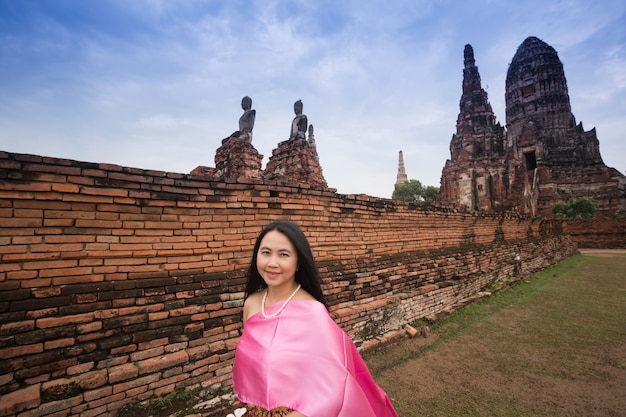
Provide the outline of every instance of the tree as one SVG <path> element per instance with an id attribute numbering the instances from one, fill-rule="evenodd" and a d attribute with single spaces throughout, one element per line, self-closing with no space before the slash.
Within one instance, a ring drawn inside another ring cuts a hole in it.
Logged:
<path id="1" fill-rule="evenodd" d="M 396 184 L 391 198 L 404 201 L 414 201 L 430 203 L 436 200 L 438 194 L 439 188 L 434 186 L 423 186 L 419 180 L 412 179 L 402 184 Z"/>
<path id="2" fill-rule="evenodd" d="M 429 202 L 427 203 L 433 202 L 437 199 L 439 191 L 439 187 L 433 186 L 426 186 L 423 193 L 424 202 Z"/>
<path id="3" fill-rule="evenodd" d="M 553 213 L 557 216 L 566 219 L 575 219 L 577 218 L 590 219 L 595 216 L 596 206 L 595 200 L 591 197 L 578 197 L 570 199 L 565 203 L 560 202 L 555 204 L 552 209 Z"/>

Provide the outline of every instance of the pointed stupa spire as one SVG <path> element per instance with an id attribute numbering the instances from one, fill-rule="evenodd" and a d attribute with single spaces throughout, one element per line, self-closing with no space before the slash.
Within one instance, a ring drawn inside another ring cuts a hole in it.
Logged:
<path id="1" fill-rule="evenodd" d="M 496 119 L 489 101 L 487 92 L 482 88 L 480 74 L 475 60 L 473 47 L 469 44 L 466 44 L 464 50 L 464 62 L 462 92 L 459 104 L 460 110 L 457 120 L 457 144 L 461 147 L 467 147 L 460 142 L 475 141 L 477 135 L 483 137 L 489 132 L 500 131 L 500 126 L 496 124 Z M 484 146 L 479 146 L 483 151 L 488 149 Z M 499 137 L 504 132 L 496 132 Z M 495 149 L 489 145 L 488 148 Z"/>
<path id="2" fill-rule="evenodd" d="M 405 167 L 403 159 L 403 153 L 400 149 L 399 154 L 398 172 L 397 175 L 396 184 L 403 184 L 407 182 L 408 181 L 406 172 L 405 171 Z"/>
<path id="3" fill-rule="evenodd" d="M 488 93 L 481 87 L 481 79 L 474 55 L 474 50 L 470 44 L 466 44 L 464 50 L 464 62 L 462 88 L 462 92 L 459 104 L 460 111 L 457 118 L 456 131 L 450 143 L 451 161 L 461 166 L 468 160 L 476 161 L 482 158 L 490 158 L 503 153 L 505 144 L 505 133 L 503 127 L 497 122 L 488 98 Z"/>
<path id="4" fill-rule="evenodd" d="M 489 103 L 486 91 L 482 87 L 480 74 L 478 68 L 475 63 L 474 52 L 471 44 L 466 44 L 464 50 L 464 60 L 463 79 L 462 94 L 460 102 L 460 111 L 466 115 L 474 114 L 477 111 L 491 113 L 493 112 Z M 493 118 L 489 122 L 495 122 Z"/>
<path id="5" fill-rule="evenodd" d="M 464 59 L 463 82 L 463 95 L 470 95 L 474 91 L 478 91 L 482 90 L 481 84 L 481 80 L 480 75 L 478 69 L 475 64 L 474 52 L 472 47 L 470 44 L 466 44 L 464 50 Z"/>

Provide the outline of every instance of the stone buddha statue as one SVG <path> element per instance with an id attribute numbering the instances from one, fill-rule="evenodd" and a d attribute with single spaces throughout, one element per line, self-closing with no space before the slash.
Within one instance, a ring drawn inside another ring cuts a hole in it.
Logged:
<path id="1" fill-rule="evenodd" d="M 252 139 L 252 131 L 254 126 L 256 111 L 253 109 L 251 109 L 252 104 L 252 100 L 249 96 L 242 97 L 241 105 L 244 112 L 239 120 L 239 130 L 230 135 L 229 137 L 222 140 L 222 144 L 232 138 L 244 139 L 251 143 Z"/>
<path id="2" fill-rule="evenodd" d="M 299 100 L 294 103 L 294 111 L 296 115 L 292 122 L 289 140 L 292 140 L 298 138 L 306 139 L 306 133 L 308 126 L 308 121 L 307 116 L 303 114 L 303 104 L 301 100 Z"/>

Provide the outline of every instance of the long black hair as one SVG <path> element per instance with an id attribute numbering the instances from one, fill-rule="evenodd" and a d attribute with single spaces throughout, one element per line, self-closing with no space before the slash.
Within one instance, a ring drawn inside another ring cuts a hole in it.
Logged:
<path id="1" fill-rule="evenodd" d="M 247 274 L 247 281 L 245 289 L 245 297 L 259 290 L 268 287 L 257 269 L 257 259 L 259 247 L 264 236 L 271 231 L 276 231 L 285 235 L 293 245 L 297 253 L 298 261 L 297 269 L 295 275 L 295 281 L 301 285 L 303 289 L 328 308 L 321 286 L 321 278 L 315 263 L 310 245 L 306 237 L 300 228 L 295 224 L 291 222 L 282 220 L 273 222 L 264 227 L 258 237 L 254 246 L 252 258 Z"/>

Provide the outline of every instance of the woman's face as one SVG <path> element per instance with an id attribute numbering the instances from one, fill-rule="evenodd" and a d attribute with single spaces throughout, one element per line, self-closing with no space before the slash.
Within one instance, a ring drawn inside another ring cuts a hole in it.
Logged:
<path id="1" fill-rule="evenodd" d="M 262 239 L 257 254 L 257 258 L 256 265 L 259 273 L 269 288 L 273 287 L 277 289 L 281 287 L 291 288 L 295 280 L 295 274 L 298 263 L 298 258 L 296 249 L 286 235 L 276 230 L 273 230 L 266 233 Z"/>

